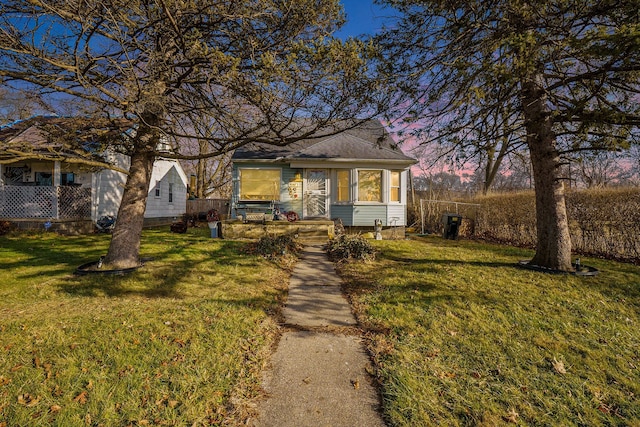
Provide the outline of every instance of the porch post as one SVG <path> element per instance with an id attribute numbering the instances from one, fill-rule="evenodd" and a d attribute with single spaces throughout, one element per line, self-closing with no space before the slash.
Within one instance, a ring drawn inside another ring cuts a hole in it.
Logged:
<path id="1" fill-rule="evenodd" d="M 54 202 L 55 210 L 53 213 L 55 219 L 60 219 L 60 193 L 59 189 L 61 180 L 61 170 L 59 161 L 54 161 L 53 176 L 52 180 L 54 191 Z"/>

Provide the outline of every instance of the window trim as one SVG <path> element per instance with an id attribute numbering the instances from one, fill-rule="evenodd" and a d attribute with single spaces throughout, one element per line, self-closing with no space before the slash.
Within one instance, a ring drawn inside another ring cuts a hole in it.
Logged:
<path id="1" fill-rule="evenodd" d="M 384 183 L 385 179 L 384 178 L 384 169 L 362 168 L 357 168 L 356 173 L 357 181 L 355 202 L 359 204 L 366 205 L 381 205 L 385 204 L 384 191 L 385 188 Z M 379 199 L 377 200 L 361 200 L 360 188 L 361 188 L 360 172 L 377 172 L 380 178 Z"/>
<path id="2" fill-rule="evenodd" d="M 156 184 L 154 188 L 154 197 L 157 199 L 161 198 L 162 194 L 161 193 L 161 180 L 156 180 Z"/>
<path id="3" fill-rule="evenodd" d="M 268 168 L 260 167 L 238 167 L 237 175 L 238 183 L 238 200 L 241 201 L 281 201 L 282 197 L 282 180 L 283 172 L 282 168 L 272 167 Z M 243 194 L 242 185 L 242 170 L 272 171 L 278 171 L 278 190 L 276 195 L 275 193 L 276 199 L 248 199 L 242 198 Z"/>
<path id="4" fill-rule="evenodd" d="M 349 204 L 353 202 L 352 191 L 351 192 L 352 184 L 352 169 L 336 169 L 335 174 L 335 198 L 334 202 L 337 204 Z M 339 200 L 340 194 L 340 185 L 339 175 L 341 172 L 347 174 L 346 200 Z"/>
<path id="5" fill-rule="evenodd" d="M 402 201 L 402 191 L 401 193 L 402 185 L 402 170 L 389 170 L 389 186 L 388 184 L 389 191 L 389 203 L 396 203 L 400 204 Z M 394 187 L 392 177 L 394 173 L 398 173 L 398 185 Z M 392 189 L 397 188 L 397 200 L 392 200 L 392 193 L 393 195 Z"/>

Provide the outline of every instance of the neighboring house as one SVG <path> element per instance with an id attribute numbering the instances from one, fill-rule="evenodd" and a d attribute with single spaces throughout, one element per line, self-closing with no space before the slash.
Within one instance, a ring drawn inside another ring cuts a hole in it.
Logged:
<path id="1" fill-rule="evenodd" d="M 232 217 L 240 216 L 243 207 L 271 201 L 281 212 L 294 211 L 300 219 L 341 219 L 344 225 L 350 227 L 366 226 L 371 228 L 377 219 L 381 221 L 383 226 L 406 226 L 407 184 L 408 168 L 417 161 L 403 154 L 381 124 L 376 121 L 369 121 L 354 129 L 321 138 L 302 140 L 283 147 L 274 146 L 261 143 L 253 143 L 236 150 L 232 158 L 233 174 Z"/>
<path id="2" fill-rule="evenodd" d="M 52 222 L 75 222 L 90 221 L 94 223 L 104 215 L 116 216 L 126 180 L 126 175 L 120 172 L 84 164 L 74 150 L 63 150 L 48 138 L 49 131 L 57 126 L 63 127 L 69 119 L 54 117 L 38 117 L 0 127 L 0 219 L 13 221 Z M 185 213 L 187 194 L 187 177 L 177 160 L 158 158 L 154 165 L 145 218 L 146 223 L 169 222 Z M 128 170 L 129 157 L 109 151 L 102 154 L 104 158 L 120 169 Z M 29 148 L 29 153 L 18 150 L 25 142 Z"/>

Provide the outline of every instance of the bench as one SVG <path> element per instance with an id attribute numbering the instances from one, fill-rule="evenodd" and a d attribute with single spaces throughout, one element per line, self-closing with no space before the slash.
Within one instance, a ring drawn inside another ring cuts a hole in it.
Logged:
<path id="1" fill-rule="evenodd" d="M 273 220 L 275 205 L 274 201 L 268 200 L 256 200 L 252 201 L 241 201 L 236 203 L 235 206 L 236 217 L 242 217 L 243 222 L 263 222 Z"/>

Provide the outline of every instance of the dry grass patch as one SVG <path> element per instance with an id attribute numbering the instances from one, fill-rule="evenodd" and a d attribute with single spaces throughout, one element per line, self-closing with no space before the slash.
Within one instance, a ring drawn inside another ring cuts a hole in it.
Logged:
<path id="1" fill-rule="evenodd" d="M 531 258 L 531 253 L 523 250 L 464 241 L 446 241 L 437 237 L 418 240 L 374 242 L 381 251 L 378 261 L 371 263 L 348 263 L 340 268 L 362 325 L 370 329 L 368 345 L 376 363 L 378 378 L 382 385 L 384 413 L 390 423 L 397 426 L 474 425 L 640 425 L 640 267 L 591 259 L 582 261 L 601 270 L 599 277 L 582 278 L 566 275 L 550 275 L 519 269 L 515 265 L 519 259 Z"/>

